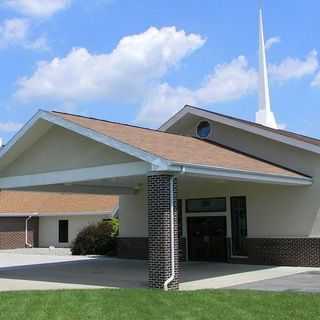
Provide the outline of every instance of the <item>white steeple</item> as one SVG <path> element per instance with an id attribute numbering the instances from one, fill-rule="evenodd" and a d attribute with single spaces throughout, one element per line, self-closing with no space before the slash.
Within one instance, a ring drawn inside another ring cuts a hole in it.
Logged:
<path id="1" fill-rule="evenodd" d="M 266 56 L 266 53 L 264 37 L 263 22 L 262 9 L 260 9 L 259 14 L 259 109 L 256 115 L 256 122 L 263 125 L 273 128 L 278 128 L 276 122 L 275 117 L 271 109 L 269 87 L 268 76 Z"/>

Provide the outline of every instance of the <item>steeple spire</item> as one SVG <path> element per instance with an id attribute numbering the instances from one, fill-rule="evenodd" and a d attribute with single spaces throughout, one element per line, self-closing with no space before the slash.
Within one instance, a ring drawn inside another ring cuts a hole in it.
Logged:
<path id="1" fill-rule="evenodd" d="M 259 14 L 259 109 L 256 115 L 256 122 L 263 125 L 274 128 L 277 128 L 277 124 L 273 113 L 271 109 L 269 86 L 267 66 L 266 52 L 265 45 L 264 37 L 263 20 L 262 9 L 260 9 Z"/>

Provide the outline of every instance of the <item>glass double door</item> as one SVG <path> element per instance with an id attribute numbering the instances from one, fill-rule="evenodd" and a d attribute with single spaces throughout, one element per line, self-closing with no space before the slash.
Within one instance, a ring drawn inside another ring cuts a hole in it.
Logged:
<path id="1" fill-rule="evenodd" d="M 217 261 L 222 262 L 227 260 L 226 230 L 226 216 L 215 216 L 213 217 L 189 217 L 187 221 L 188 227 L 188 252 L 189 260 L 194 261 Z"/>

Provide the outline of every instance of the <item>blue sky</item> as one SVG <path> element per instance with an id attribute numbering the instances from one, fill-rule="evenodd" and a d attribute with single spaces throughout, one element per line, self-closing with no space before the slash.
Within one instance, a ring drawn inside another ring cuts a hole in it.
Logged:
<path id="1" fill-rule="evenodd" d="M 258 46 L 258 10 L 260 1 L 248 0 L 237 1 L 231 0 L 145 1 L 115 0 L 0 0 L 0 106 L 1 110 L 0 135 L 6 141 L 39 109 L 68 111 L 116 121 L 133 123 L 145 126 L 156 127 L 185 104 L 191 104 L 211 110 L 253 120 L 258 107 L 257 90 Z M 264 4 L 265 37 L 272 45 L 267 51 L 270 77 L 272 106 L 278 122 L 290 130 L 313 136 L 320 137 L 318 118 L 320 114 L 320 73 L 318 52 L 320 48 L 318 32 L 320 25 L 318 14 L 320 7 L 319 1 L 284 1 L 268 0 Z"/>

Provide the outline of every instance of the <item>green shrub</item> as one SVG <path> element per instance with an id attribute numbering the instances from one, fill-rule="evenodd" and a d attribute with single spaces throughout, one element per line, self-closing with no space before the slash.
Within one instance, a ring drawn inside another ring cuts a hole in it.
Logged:
<path id="1" fill-rule="evenodd" d="M 112 224 L 113 232 L 113 236 L 117 237 L 119 233 L 119 219 L 115 218 L 113 218 L 110 220 L 108 221 Z"/>
<path id="2" fill-rule="evenodd" d="M 112 220 L 102 221 L 95 225 L 89 225 L 79 232 L 77 236 L 72 245 L 71 251 L 73 255 L 116 255 L 116 238 L 118 234 L 119 224 L 117 219 L 110 219 Z"/>

